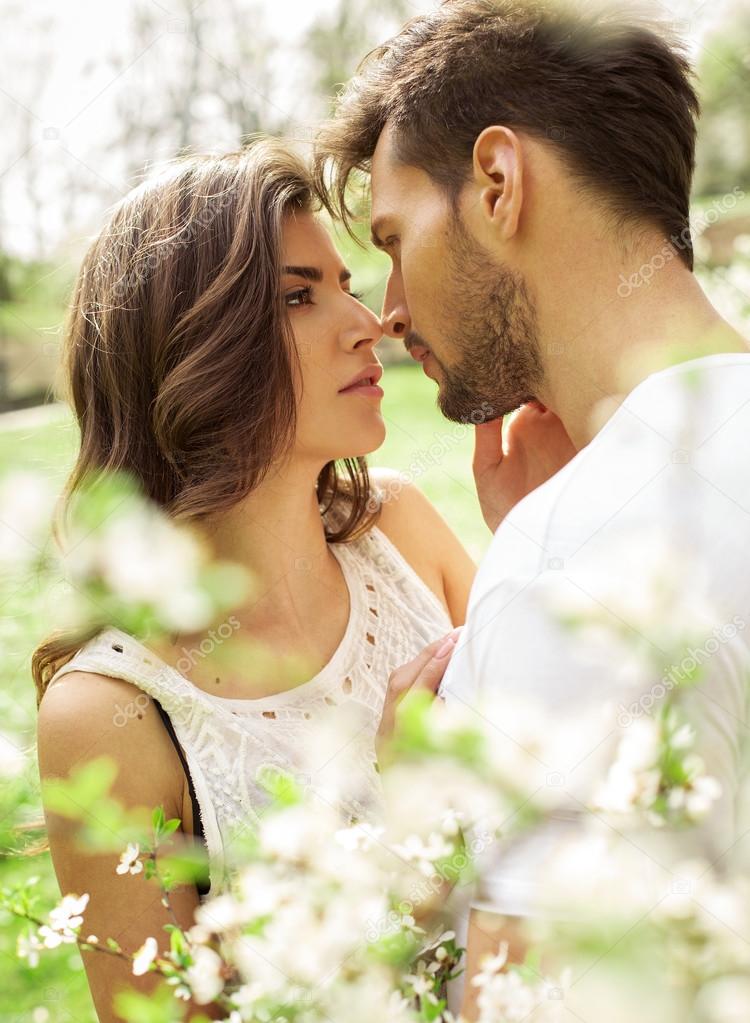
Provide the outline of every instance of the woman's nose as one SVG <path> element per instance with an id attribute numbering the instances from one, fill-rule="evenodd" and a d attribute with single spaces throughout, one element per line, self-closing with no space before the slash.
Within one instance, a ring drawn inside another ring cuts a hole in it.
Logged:
<path id="1" fill-rule="evenodd" d="M 381 321 L 378 316 L 367 307 L 361 307 L 364 317 L 357 326 L 352 333 L 354 340 L 354 347 L 359 347 L 365 344 L 371 344 L 373 348 L 382 340 L 383 334 L 383 327 Z"/>

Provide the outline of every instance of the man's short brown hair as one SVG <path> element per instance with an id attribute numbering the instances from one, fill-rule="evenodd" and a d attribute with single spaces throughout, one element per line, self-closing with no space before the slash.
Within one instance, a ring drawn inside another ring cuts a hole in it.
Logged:
<path id="1" fill-rule="evenodd" d="M 694 264 L 689 222 L 689 198 L 693 172 L 698 101 L 692 82 L 692 70 L 680 44 L 663 28 L 631 11 L 566 0 L 446 0 L 436 11 L 409 20 L 400 33 L 367 55 L 337 100 L 334 116 L 318 132 L 314 161 L 316 183 L 328 210 L 349 225 L 352 214 L 346 203 L 347 182 L 354 170 L 369 172 L 371 158 L 386 123 L 394 130 L 394 151 L 399 161 L 422 169 L 445 188 L 453 204 L 471 173 L 472 150 L 477 137 L 488 125 L 499 124 L 528 133 L 556 148 L 584 191 L 603 199 L 619 224 L 649 224 L 664 232 L 691 270 Z"/>

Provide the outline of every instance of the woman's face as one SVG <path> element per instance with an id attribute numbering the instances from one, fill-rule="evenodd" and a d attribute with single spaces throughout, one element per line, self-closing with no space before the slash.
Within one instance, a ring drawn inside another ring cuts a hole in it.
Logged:
<path id="1" fill-rule="evenodd" d="M 296 213 L 287 217 L 284 227 L 281 285 L 291 327 L 299 354 L 301 378 L 298 382 L 298 411 L 295 455 L 322 464 L 335 459 L 364 455 L 378 448 L 385 438 L 385 426 L 380 411 L 382 392 L 377 384 L 383 370 L 373 350 L 383 334 L 380 320 L 352 294 L 347 271 L 326 229 L 312 213 Z M 364 378 L 361 385 L 350 386 L 354 380 Z"/>

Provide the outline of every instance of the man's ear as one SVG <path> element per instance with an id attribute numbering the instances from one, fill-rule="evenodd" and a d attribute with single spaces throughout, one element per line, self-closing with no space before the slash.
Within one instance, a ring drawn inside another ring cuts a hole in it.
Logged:
<path id="1" fill-rule="evenodd" d="M 473 151 L 473 168 L 474 180 L 480 191 L 479 200 L 481 214 L 501 233 L 501 237 L 507 241 L 517 232 L 523 200 L 523 153 L 518 136 L 511 129 L 501 126 L 489 126 L 477 137 Z"/>

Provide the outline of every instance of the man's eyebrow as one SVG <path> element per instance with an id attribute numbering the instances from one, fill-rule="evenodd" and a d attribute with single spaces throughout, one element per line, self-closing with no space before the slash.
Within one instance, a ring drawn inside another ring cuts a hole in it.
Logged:
<path id="1" fill-rule="evenodd" d="M 303 278 L 318 283 L 323 281 L 324 275 L 321 269 L 317 267 L 305 266 L 282 266 L 282 273 Z M 339 275 L 339 283 L 345 283 L 351 279 L 352 275 L 350 270 L 344 268 Z"/>

